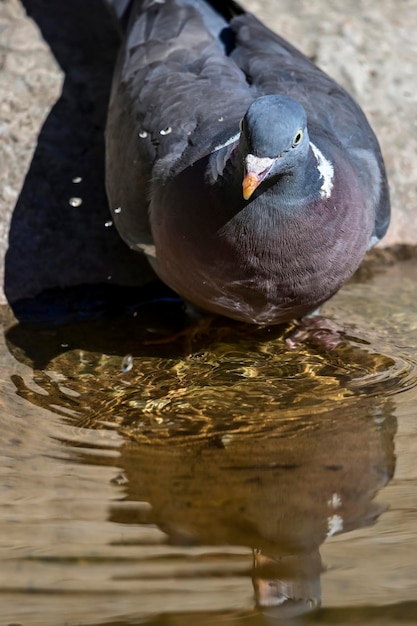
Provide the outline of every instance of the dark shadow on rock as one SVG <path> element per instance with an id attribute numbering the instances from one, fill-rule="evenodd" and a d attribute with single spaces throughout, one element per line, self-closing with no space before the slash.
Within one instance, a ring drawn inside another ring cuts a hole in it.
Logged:
<path id="1" fill-rule="evenodd" d="M 114 226 L 104 225 L 111 220 L 104 187 L 104 129 L 113 67 L 120 40 L 116 22 L 103 0 L 72 0 L 68 3 L 51 0 L 22 0 L 23 6 L 36 23 L 65 74 L 65 80 L 61 96 L 50 112 L 39 134 L 37 147 L 12 217 L 5 268 L 5 293 L 12 307 L 24 299 L 32 298 L 47 289 L 108 283 L 133 286 L 145 283 L 152 274 L 145 259 L 127 248 L 119 237 Z M 82 199 L 80 206 L 71 206 L 69 200 L 73 197 Z M 81 182 L 73 182 L 80 176 Z"/>

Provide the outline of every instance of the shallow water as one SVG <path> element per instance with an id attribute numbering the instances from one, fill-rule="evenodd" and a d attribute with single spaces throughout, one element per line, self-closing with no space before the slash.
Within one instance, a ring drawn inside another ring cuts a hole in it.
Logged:
<path id="1" fill-rule="evenodd" d="M 348 285 L 321 311 L 345 327 L 343 342 L 333 351 L 307 344 L 291 351 L 284 343 L 289 329 L 258 329 L 217 319 L 201 324 L 170 341 L 170 328 L 181 329 L 182 319 L 176 303 L 162 303 L 132 315 L 53 327 L 5 324 L 0 363 L 3 392 L 0 430 L 1 478 L 0 536 L 2 560 L 0 572 L 0 623 L 33 626 L 132 624 L 174 625 L 230 623 L 236 626 L 282 623 L 298 624 L 417 624 L 417 260 L 394 264 Z"/>

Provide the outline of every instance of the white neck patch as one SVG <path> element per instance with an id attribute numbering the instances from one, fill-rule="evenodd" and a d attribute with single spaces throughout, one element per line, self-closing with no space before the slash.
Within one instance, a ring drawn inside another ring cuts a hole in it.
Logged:
<path id="1" fill-rule="evenodd" d="M 320 175 L 323 180 L 320 190 L 320 196 L 323 198 L 329 198 L 331 194 L 333 189 L 333 185 L 334 169 L 332 163 L 326 159 L 322 152 L 310 141 L 310 146 L 317 161 L 317 169 Z"/>

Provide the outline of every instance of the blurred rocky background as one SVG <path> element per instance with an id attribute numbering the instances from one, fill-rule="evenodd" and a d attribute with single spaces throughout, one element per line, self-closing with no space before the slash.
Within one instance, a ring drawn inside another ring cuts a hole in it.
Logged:
<path id="1" fill-rule="evenodd" d="M 142 282 L 146 266 L 119 238 L 111 222 L 104 190 L 104 155 L 103 132 L 112 68 L 118 44 L 118 34 L 112 19 L 102 0 L 59 2 L 47 0 L 0 0 L 0 270 L 6 293 L 0 295 L 1 303 L 18 301 L 50 288 L 99 283 L 133 285 Z M 380 140 L 390 180 L 393 214 L 392 226 L 382 245 L 417 244 L 417 36 L 417 0 L 315 0 L 242 0 L 243 5 L 299 48 L 346 88 L 363 107 Z"/>

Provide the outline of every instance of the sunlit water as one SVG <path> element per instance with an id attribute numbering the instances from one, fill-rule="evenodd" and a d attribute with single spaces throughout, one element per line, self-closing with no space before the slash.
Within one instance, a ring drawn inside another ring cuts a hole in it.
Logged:
<path id="1" fill-rule="evenodd" d="M 3 392 L 1 400 L 0 624 L 35 626 L 127 624 L 182 625 L 229 623 L 239 626 L 281 623 L 298 624 L 417 624 L 417 260 L 412 260 L 382 269 L 370 278 L 348 284 L 322 311 L 346 329 L 342 343 L 332 352 L 308 343 L 290 351 L 285 342 L 289 329 L 260 329 L 215 319 L 169 341 L 169 327 L 181 328 L 176 304 L 163 303 L 117 320 L 100 320 L 56 327 L 6 325 L 0 359 Z"/>

